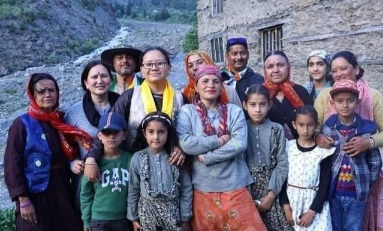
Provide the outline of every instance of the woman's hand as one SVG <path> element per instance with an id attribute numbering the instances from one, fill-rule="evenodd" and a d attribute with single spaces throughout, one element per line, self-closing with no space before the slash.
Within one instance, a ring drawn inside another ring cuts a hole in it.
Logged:
<path id="1" fill-rule="evenodd" d="M 183 152 L 178 146 L 174 145 L 172 148 L 172 152 L 170 157 L 169 160 L 169 161 L 171 165 L 175 165 L 179 166 L 183 164 L 186 158 L 184 153 Z"/>
<path id="2" fill-rule="evenodd" d="M 82 173 L 84 170 L 84 161 L 80 160 L 74 160 L 72 163 L 71 169 L 73 173 L 78 174 Z"/>
<path id="3" fill-rule="evenodd" d="M 291 225 L 294 225 L 294 220 L 292 214 L 292 210 L 289 204 L 285 204 L 283 205 L 285 216 L 286 221 Z"/>
<path id="4" fill-rule="evenodd" d="M 35 210 L 35 209 L 32 203 L 29 199 L 28 197 L 19 197 L 20 207 L 20 215 L 22 218 L 23 219 L 35 224 L 38 222 L 37 217 Z"/>
<path id="5" fill-rule="evenodd" d="M 347 153 L 348 153 L 350 157 L 352 157 L 360 154 L 369 149 L 371 145 L 370 142 L 370 138 L 366 138 L 361 136 L 357 136 L 355 137 L 354 137 L 344 144 L 342 149 Z"/>
<path id="6" fill-rule="evenodd" d="M 84 231 L 92 231 L 92 228 L 90 227 L 86 227 L 88 228 L 84 227 Z"/>
<path id="7" fill-rule="evenodd" d="M 138 221 L 134 221 L 132 222 L 133 224 L 134 231 L 138 231 L 141 230 L 141 227 L 139 222 Z"/>
<path id="8" fill-rule="evenodd" d="M 272 191 L 268 191 L 270 192 L 264 197 L 260 198 L 260 202 L 262 202 L 258 205 L 257 206 L 258 210 L 262 213 L 264 213 L 270 210 L 271 207 L 273 202 L 274 202 L 275 196 L 273 192 Z"/>
<path id="9" fill-rule="evenodd" d="M 85 163 L 84 172 L 84 176 L 88 178 L 89 181 L 94 182 L 101 180 L 100 179 L 100 173 L 99 168 L 95 160 L 95 158 L 90 157 L 86 159 Z"/>
<path id="10" fill-rule="evenodd" d="M 220 145 L 220 147 L 224 145 L 230 140 L 231 136 L 227 134 L 225 135 L 221 135 L 223 136 L 219 137 Z"/>
<path id="11" fill-rule="evenodd" d="M 198 155 L 197 158 L 197 160 L 203 163 L 204 163 L 204 155 Z"/>
<path id="12" fill-rule="evenodd" d="M 314 211 L 310 209 L 305 213 L 303 213 L 300 217 L 300 219 L 297 224 L 302 227 L 306 227 L 305 228 L 309 227 L 312 223 L 315 215 L 315 211 Z"/>
<path id="13" fill-rule="evenodd" d="M 317 134 L 315 137 L 315 141 L 318 146 L 322 148 L 328 149 L 334 146 L 334 140 L 330 137 L 326 136 L 323 134 Z"/>

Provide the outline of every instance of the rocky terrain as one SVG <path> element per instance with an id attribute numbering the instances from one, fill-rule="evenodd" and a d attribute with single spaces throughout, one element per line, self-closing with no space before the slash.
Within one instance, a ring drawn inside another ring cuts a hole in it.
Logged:
<path id="1" fill-rule="evenodd" d="M 115 32 L 116 36 L 104 44 L 99 48 L 86 55 L 74 59 L 70 61 L 51 66 L 47 65 L 29 68 L 24 71 L 18 71 L 7 76 L 0 77 L 0 174 L 0 209 L 8 208 L 12 206 L 9 196 L 3 181 L 3 156 L 7 135 L 7 131 L 13 120 L 19 115 L 25 112 L 28 104 L 28 100 L 25 91 L 27 80 L 31 73 L 38 72 L 46 72 L 51 74 L 58 79 L 60 90 L 60 105 L 63 110 L 74 102 L 80 100 L 83 94 L 80 83 L 80 75 L 84 66 L 89 60 L 99 58 L 100 53 L 104 50 L 122 43 L 129 44 L 142 50 L 150 46 L 161 46 L 168 50 L 172 54 L 172 71 L 169 78 L 175 88 L 181 89 L 186 82 L 184 71 L 183 54 L 181 50 L 182 39 L 190 28 L 190 25 L 171 24 L 126 20 L 120 21 L 121 29 Z"/>

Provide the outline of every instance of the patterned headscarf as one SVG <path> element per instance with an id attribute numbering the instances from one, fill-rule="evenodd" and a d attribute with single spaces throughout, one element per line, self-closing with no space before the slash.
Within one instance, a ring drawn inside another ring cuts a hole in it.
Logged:
<path id="1" fill-rule="evenodd" d="M 197 55 L 201 57 L 205 62 L 206 64 L 210 65 L 214 65 L 214 63 L 211 58 L 206 52 L 196 50 L 194 51 L 190 51 L 186 56 L 184 61 L 185 63 L 185 67 L 188 78 L 188 83 L 183 92 L 184 96 L 187 98 L 188 102 L 193 102 L 194 99 L 196 94 L 196 89 L 195 91 L 196 83 L 194 77 L 195 76 L 190 75 L 187 69 L 188 65 L 188 61 L 189 57 L 193 55 Z M 226 92 L 224 88 L 223 89 L 220 96 L 221 101 L 225 103 L 228 103 L 228 97 Z"/>

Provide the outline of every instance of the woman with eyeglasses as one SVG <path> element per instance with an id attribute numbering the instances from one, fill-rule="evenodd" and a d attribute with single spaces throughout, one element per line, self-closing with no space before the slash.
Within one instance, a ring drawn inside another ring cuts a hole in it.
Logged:
<path id="1" fill-rule="evenodd" d="M 117 100 L 120 95 L 117 93 L 109 91 L 111 84 L 113 80 L 110 68 L 104 61 L 98 60 L 93 60 L 86 65 L 81 75 L 81 84 L 82 88 L 85 92 L 82 100 L 73 104 L 66 110 L 65 119 L 66 123 L 83 130 L 88 133 L 91 137 L 96 138 L 98 130 L 98 123 L 102 115 L 107 113 Z M 83 159 L 88 151 L 81 147 L 80 148 L 80 152 L 76 159 L 71 162 L 71 170 L 76 176 L 74 177 L 72 182 L 75 189 L 75 201 L 77 209 L 80 211 L 80 184 L 84 167 L 84 163 Z"/>
<path id="2" fill-rule="evenodd" d="M 140 69 L 145 80 L 140 86 L 128 90 L 122 94 L 111 109 L 112 112 L 117 112 L 124 116 L 128 124 L 127 136 L 123 149 L 132 153 L 133 148 L 132 146 L 137 134 L 137 129 L 140 123 L 146 114 L 156 111 L 161 111 L 167 114 L 172 120 L 176 119 L 178 109 L 184 104 L 184 98 L 181 92 L 174 90 L 167 78 L 171 68 L 170 59 L 167 51 L 160 47 L 152 47 L 143 52 L 140 61 L 141 65 Z M 99 171 L 95 161 L 100 160 L 101 156 L 101 150 L 102 146 L 100 141 L 96 139 L 93 143 L 91 151 L 87 155 L 84 172 L 85 176 L 93 180 L 99 179 Z M 182 164 L 184 161 L 184 155 L 179 147 L 174 144 L 170 159 L 171 164 Z"/>
<path id="3" fill-rule="evenodd" d="M 227 104 L 220 99 L 223 86 L 221 74 L 214 65 L 204 65 L 199 68 L 194 76 L 197 94 L 192 103 L 181 107 L 177 120 L 177 133 L 179 137 L 179 142 L 181 147 L 191 159 L 191 174 L 193 189 L 193 214 L 191 222 L 193 231 L 226 230 L 253 230 L 262 231 L 266 229 L 247 187 L 253 180 L 247 167 L 244 155 L 247 145 L 247 126 L 245 116 L 241 107 L 233 104 Z"/>
<path id="4" fill-rule="evenodd" d="M 214 65 L 214 64 L 210 56 L 206 52 L 202 51 L 194 50 L 196 51 L 191 51 L 186 55 L 185 60 L 185 67 L 188 79 L 188 85 L 184 88 L 183 93 L 187 99 L 188 103 L 192 103 L 194 98 L 196 94 L 196 84 L 194 78 L 194 76 L 199 67 L 203 65 Z M 235 89 L 226 85 L 225 84 L 220 96 L 222 100 L 226 103 L 232 103 L 242 107 L 242 104 Z"/>
<path id="5" fill-rule="evenodd" d="M 5 181 L 12 201 L 16 202 L 16 230 L 27 231 L 43 231 L 52 230 L 63 231 L 72 230 L 76 231 L 83 230 L 80 217 L 76 211 L 72 198 L 72 192 L 70 182 L 70 170 L 67 162 L 74 160 L 76 156 L 75 148 L 72 146 L 75 141 L 89 148 L 92 138 L 85 132 L 64 123 L 63 112 L 59 111 L 59 90 L 57 82 L 53 76 L 45 73 L 35 73 L 30 76 L 27 88 L 27 94 L 30 100 L 30 104 L 27 112 L 15 119 L 9 130 L 7 143 L 4 156 L 4 171 Z"/>

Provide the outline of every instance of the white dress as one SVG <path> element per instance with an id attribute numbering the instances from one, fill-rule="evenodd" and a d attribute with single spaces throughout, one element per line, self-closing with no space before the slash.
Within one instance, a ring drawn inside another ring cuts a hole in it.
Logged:
<path id="1" fill-rule="evenodd" d="M 329 149 L 325 149 L 317 147 L 311 151 L 303 152 L 298 149 L 296 142 L 296 140 L 290 140 L 287 144 L 287 149 L 289 165 L 288 180 L 288 184 L 294 186 L 287 186 L 287 193 L 292 211 L 292 215 L 295 222 L 294 229 L 296 230 L 328 231 L 332 230 L 330 211 L 328 201 L 325 202 L 321 213 L 316 213 L 312 223 L 309 227 L 305 228 L 298 226 L 299 216 L 308 211 L 316 195 L 317 191 L 311 188 L 319 185 L 320 173 L 320 164 L 323 159 L 334 153 L 335 148 Z"/>

